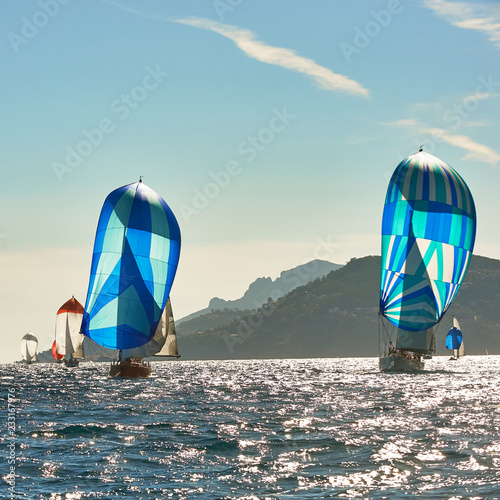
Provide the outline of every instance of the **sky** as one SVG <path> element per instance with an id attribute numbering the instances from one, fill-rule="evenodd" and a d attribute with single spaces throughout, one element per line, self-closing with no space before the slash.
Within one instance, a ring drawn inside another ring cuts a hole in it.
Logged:
<path id="1" fill-rule="evenodd" d="M 206 307 L 211 298 L 237 299 L 257 277 L 278 277 L 280 272 L 319 258 L 343 265 L 352 258 L 380 254 L 381 217 L 388 180 L 399 162 L 421 147 L 451 165 L 465 180 L 474 196 L 478 218 L 478 231 L 474 253 L 500 260 L 500 215 L 498 193 L 500 182 L 500 3 L 496 1 L 400 0 L 349 1 L 345 0 L 201 0 L 193 2 L 118 0 L 13 0 L 1 2 L 0 33 L 1 81 L 0 159 L 4 182 L 0 204 L 0 334 L 4 340 L 0 363 L 20 359 L 20 338 L 30 330 L 38 337 L 40 350 L 52 345 L 57 309 L 73 295 L 85 304 L 95 232 L 103 201 L 112 190 L 140 179 L 165 199 L 179 221 L 182 237 L 181 259 L 170 297 L 177 319 Z"/>

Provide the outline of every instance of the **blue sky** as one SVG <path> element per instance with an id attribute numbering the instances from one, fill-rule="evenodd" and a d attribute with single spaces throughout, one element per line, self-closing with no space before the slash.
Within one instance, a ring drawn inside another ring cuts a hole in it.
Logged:
<path id="1" fill-rule="evenodd" d="M 500 259 L 500 213 L 498 206 L 500 147 L 498 140 L 500 101 L 500 4 L 496 2 L 453 2 L 444 0 L 376 1 L 217 0 L 186 2 L 115 0 L 26 0 L 1 3 L 0 29 L 3 91 L 0 95 L 2 147 L 0 153 L 5 185 L 0 202 L 0 258 L 2 262 L 0 332 L 9 341 L 0 361 L 17 360 L 21 335 L 32 329 L 43 348 L 51 343 L 57 309 L 72 295 L 85 302 L 95 228 L 102 204 L 109 191 L 144 176 L 143 181 L 165 198 L 178 218 L 183 238 L 180 266 L 172 292 L 172 305 L 178 318 L 205 307 L 214 295 L 230 300 L 241 296 L 250 282 L 260 276 L 272 276 L 318 257 L 342 264 L 354 257 L 380 253 L 380 224 L 387 182 L 398 163 L 421 146 L 454 167 L 468 183 L 475 199 L 478 215 L 477 254 Z"/>

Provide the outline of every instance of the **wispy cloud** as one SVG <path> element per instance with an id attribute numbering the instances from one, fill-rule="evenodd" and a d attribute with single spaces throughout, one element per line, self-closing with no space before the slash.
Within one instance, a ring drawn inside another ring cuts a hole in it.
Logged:
<path id="1" fill-rule="evenodd" d="M 464 2 L 453 2 L 446 0 L 423 0 L 426 7 L 453 25 L 460 28 L 481 31 L 500 49 L 500 12 L 497 6 L 482 4 L 472 4 Z"/>
<path id="2" fill-rule="evenodd" d="M 454 146 L 464 149 L 469 152 L 462 159 L 485 162 L 490 164 L 495 165 L 500 161 L 500 154 L 489 147 L 475 142 L 467 136 L 461 135 L 453 135 L 443 129 L 435 128 L 430 128 L 426 129 L 423 129 L 422 132 L 428 133 L 443 140 L 445 142 Z"/>
<path id="3" fill-rule="evenodd" d="M 382 125 L 391 127 L 406 126 L 416 126 L 417 124 L 416 120 L 414 119 L 402 119 L 392 122 L 386 122 L 382 123 Z"/>
<path id="4" fill-rule="evenodd" d="M 258 40 L 252 31 L 234 26 L 224 24 L 208 19 L 191 17 L 175 21 L 177 22 L 194 27 L 212 31 L 232 40 L 246 55 L 261 62 L 282 67 L 294 71 L 305 74 L 313 78 L 319 87 L 328 90 L 339 91 L 368 97 L 369 91 L 357 82 L 343 75 L 335 73 L 329 69 L 318 64 L 313 60 L 300 56 L 290 49 L 268 45 Z"/>
<path id="5" fill-rule="evenodd" d="M 420 134 L 427 134 L 431 136 L 434 141 L 441 142 L 445 142 L 451 145 L 464 149 L 469 152 L 461 159 L 483 162 L 496 166 L 500 159 L 500 155 L 490 147 L 476 142 L 464 135 L 455 135 L 444 129 L 427 127 L 420 124 L 413 118 L 401 119 L 396 121 L 381 123 L 381 125 L 389 127 L 413 127 Z M 484 122 L 470 122 L 469 126 L 482 126 Z"/>
<path id="6" fill-rule="evenodd" d="M 328 90 L 339 91 L 368 97 L 370 92 L 357 82 L 343 75 L 335 73 L 329 69 L 318 64 L 313 60 L 297 55 L 294 50 L 267 45 L 257 40 L 255 35 L 249 30 L 223 24 L 209 19 L 193 17 L 176 20 L 169 19 L 162 14 L 146 12 L 138 9 L 126 6 L 115 0 L 101 0 L 101 2 L 114 6 L 131 14 L 160 21 L 175 22 L 207 30 L 213 31 L 234 41 L 237 46 L 250 57 L 259 61 L 283 67 L 287 69 L 305 74 L 313 78 L 319 87 Z"/>

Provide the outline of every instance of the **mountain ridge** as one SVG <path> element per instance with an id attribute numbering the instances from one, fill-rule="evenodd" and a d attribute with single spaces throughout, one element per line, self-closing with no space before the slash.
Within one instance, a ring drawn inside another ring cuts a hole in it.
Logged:
<path id="1" fill-rule="evenodd" d="M 176 321 L 176 324 L 179 325 L 202 315 L 209 314 L 214 310 L 234 309 L 251 310 L 259 307 L 270 297 L 274 300 L 276 300 L 297 287 L 305 284 L 320 277 L 324 276 L 333 270 L 340 269 L 341 265 L 318 259 L 309 262 L 281 272 L 279 277 L 274 280 L 269 277 L 260 277 L 253 281 L 241 298 L 233 300 L 225 300 L 214 296 L 209 302 L 209 307 L 190 314 Z"/>
<path id="2" fill-rule="evenodd" d="M 179 349 L 184 359 L 228 359 L 374 356 L 378 353 L 378 312 L 379 300 L 380 256 L 369 256 L 357 259 L 352 259 L 344 266 L 323 277 L 295 289 L 276 301 L 271 300 L 250 312 L 245 312 L 216 326 L 218 311 L 214 311 L 210 329 L 193 331 L 186 323 L 179 338 Z M 500 302 L 500 261 L 480 256 L 473 256 L 468 272 L 456 297 L 437 329 L 438 354 L 448 354 L 443 341 L 453 314 L 459 319 L 464 336 L 468 354 L 500 353 L 500 312 L 497 307 Z"/>

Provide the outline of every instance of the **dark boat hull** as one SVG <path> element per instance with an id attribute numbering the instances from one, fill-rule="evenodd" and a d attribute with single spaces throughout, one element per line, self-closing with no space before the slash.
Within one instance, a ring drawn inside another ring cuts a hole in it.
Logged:
<path id="1" fill-rule="evenodd" d="M 385 372 L 417 372 L 424 371 L 425 367 L 424 362 L 413 359 L 406 358 L 395 354 L 391 354 L 391 355 L 380 358 L 379 363 L 379 367 L 380 371 Z"/>
<path id="2" fill-rule="evenodd" d="M 150 377 L 152 371 L 150 365 L 145 363 L 141 361 L 132 361 L 127 359 L 127 360 L 120 362 L 111 364 L 109 374 L 111 377 L 128 378 L 146 378 Z"/>

